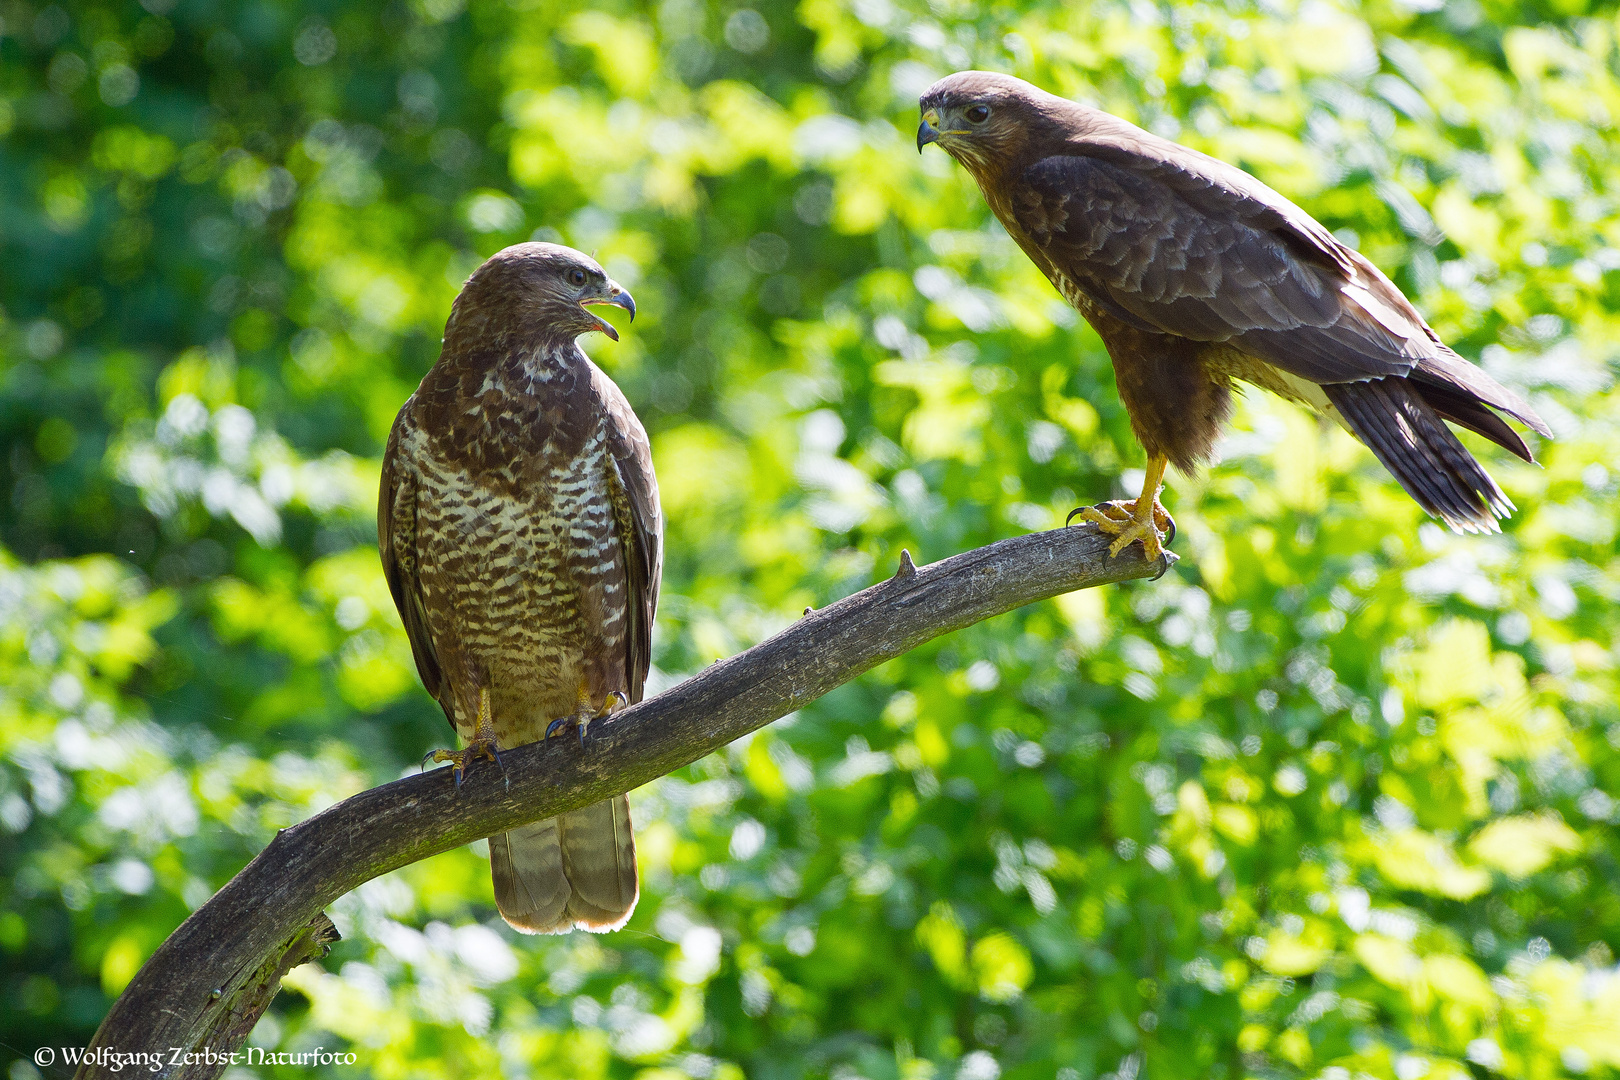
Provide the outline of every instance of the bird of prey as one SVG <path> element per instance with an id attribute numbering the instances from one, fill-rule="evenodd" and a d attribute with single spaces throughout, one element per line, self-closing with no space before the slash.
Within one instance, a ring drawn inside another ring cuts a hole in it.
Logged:
<path id="1" fill-rule="evenodd" d="M 1167 463 L 1189 473 L 1208 456 L 1228 414 L 1233 380 L 1260 386 L 1333 419 L 1368 447 L 1419 505 L 1457 531 L 1493 531 L 1514 505 L 1442 421 L 1469 429 L 1531 462 L 1530 447 L 1493 409 L 1516 418 L 1544 436 L 1551 432 L 1525 400 L 1450 350 L 1390 279 L 1293 203 L 1238 168 L 1007 75 L 965 70 L 936 82 L 922 96 L 918 149 L 935 142 L 969 171 L 1006 231 L 1098 333 L 1113 360 L 1118 391 L 1149 462 L 1140 498 L 1076 511 L 1114 537 L 1112 555 L 1140 539 L 1149 558 L 1158 558 L 1169 519 L 1157 498 Z"/>
<path id="2" fill-rule="evenodd" d="M 635 316 L 634 300 L 589 257 L 558 244 L 526 243 L 503 249 L 473 272 L 452 306 L 440 357 L 398 415 L 384 455 L 379 503 L 379 545 L 384 571 L 410 641 L 420 676 L 467 748 L 432 756 L 454 762 L 457 784 L 475 756 L 498 761 L 497 750 L 543 739 L 561 725 L 577 724 L 582 745 L 588 723 L 642 697 L 661 571 L 661 513 L 648 439 L 622 392 L 576 345 L 577 336 L 596 330 L 618 341 L 616 330 L 586 307 L 610 303 Z M 628 799 L 623 796 L 489 838 L 497 908 L 512 927 L 534 933 L 617 929 L 629 918 L 639 894 Z"/>

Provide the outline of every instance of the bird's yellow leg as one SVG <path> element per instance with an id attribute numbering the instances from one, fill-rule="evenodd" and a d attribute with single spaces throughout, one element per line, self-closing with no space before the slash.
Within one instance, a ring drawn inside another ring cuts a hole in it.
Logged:
<path id="1" fill-rule="evenodd" d="M 459 786 L 471 761 L 480 756 L 501 765 L 493 722 L 490 693 L 487 687 L 479 687 L 477 717 L 473 736 L 461 751 L 439 749 L 428 755 L 433 762 L 453 762 L 455 783 Z"/>
<path id="2" fill-rule="evenodd" d="M 548 726 L 544 737 L 549 738 L 557 730 L 571 721 L 577 725 L 580 742 L 583 746 L 588 725 L 592 722 L 609 716 L 618 708 L 627 703 L 627 696 L 619 690 L 610 691 L 601 704 L 597 705 L 591 696 L 587 679 L 582 674 L 576 692 L 576 707 L 573 714 L 555 719 Z"/>
<path id="3" fill-rule="evenodd" d="M 1141 540 L 1147 560 L 1156 560 L 1163 555 L 1165 537 L 1174 527 L 1169 515 L 1158 499 L 1168 459 L 1158 456 L 1149 459 L 1142 493 L 1135 502 L 1115 501 L 1092 507 L 1082 507 L 1070 514 L 1070 521 L 1076 517 L 1096 524 L 1102 532 L 1116 537 L 1109 549 L 1110 557 L 1115 557 L 1133 542 Z"/>

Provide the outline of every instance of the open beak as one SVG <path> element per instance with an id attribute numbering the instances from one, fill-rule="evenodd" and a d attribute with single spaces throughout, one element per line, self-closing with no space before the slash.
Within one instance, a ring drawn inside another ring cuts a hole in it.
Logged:
<path id="1" fill-rule="evenodd" d="M 607 283 L 607 293 L 601 296 L 580 300 L 581 305 L 608 305 L 617 306 L 627 311 L 633 322 L 636 311 L 636 304 L 630 292 L 610 279 Z M 588 313 L 596 323 L 599 330 L 615 342 L 619 341 L 619 334 L 611 324 L 593 313 Z"/>
<path id="2" fill-rule="evenodd" d="M 920 154 L 926 145 L 936 142 L 941 135 L 941 131 L 935 125 L 938 119 L 937 113 L 931 111 L 923 117 L 917 133 L 917 146 Z"/>

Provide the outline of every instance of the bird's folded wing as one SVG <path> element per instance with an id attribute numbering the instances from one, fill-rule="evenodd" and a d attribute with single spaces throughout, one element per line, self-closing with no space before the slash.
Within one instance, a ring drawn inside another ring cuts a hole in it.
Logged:
<path id="1" fill-rule="evenodd" d="M 397 426 L 384 455 L 378 503 L 378 527 L 379 549 L 385 577 L 402 619 L 422 681 L 429 694 L 442 702 L 441 691 L 444 686 L 441 666 L 429 629 L 418 576 L 416 524 L 416 489 L 407 467 L 401 468 Z"/>
<path id="2" fill-rule="evenodd" d="M 1475 399 L 1511 415 L 1542 435 L 1550 437 L 1553 431 L 1519 393 L 1502 385 L 1480 368 L 1464 359 L 1435 337 L 1435 350 L 1420 362 L 1413 377 L 1425 385 L 1425 397 L 1447 418 L 1496 441 L 1527 460 L 1532 460 L 1522 442 L 1516 447 L 1466 416 L 1465 412 L 1449 411 L 1442 404 L 1449 398 Z M 1437 389 L 1439 394 L 1430 393 L 1429 388 Z M 1482 411 L 1475 406 L 1474 413 Z"/>
<path id="3" fill-rule="evenodd" d="M 613 467 L 610 486 L 620 534 L 624 538 L 628 586 L 629 635 L 626 658 L 628 691 L 631 702 L 640 701 L 651 662 L 651 636 L 661 579 L 662 551 L 662 523 L 657 484 L 647 434 L 616 384 L 598 371 L 595 376 L 606 413 L 609 450 Z"/>
<path id="4" fill-rule="evenodd" d="M 1011 201 L 1017 222 L 1055 270 L 1106 310 L 1137 328 L 1202 341 L 1231 343 L 1287 371 L 1320 384 L 1407 374 L 1431 348 L 1425 324 L 1391 283 L 1291 203 L 1236 169 L 1184 150 L 1185 163 L 1166 152 L 1148 155 L 1113 147 L 1089 147 L 1087 152 L 1046 157 L 1026 170 Z"/>
<path id="5" fill-rule="evenodd" d="M 1435 390 L 1432 403 L 1449 419 L 1478 432 L 1529 459 L 1523 442 L 1478 403 L 1505 411 L 1545 436 L 1551 432 L 1526 400 L 1446 347 L 1396 286 L 1363 256 L 1343 245 L 1300 208 L 1247 174 L 1222 162 L 1150 136 L 1084 145 L 1081 152 L 1044 158 L 1026 170 L 1012 204 L 1020 225 L 1042 251 L 1055 274 L 1086 293 L 1087 298 L 1138 329 L 1233 345 L 1294 376 L 1324 385 L 1403 375 Z"/>

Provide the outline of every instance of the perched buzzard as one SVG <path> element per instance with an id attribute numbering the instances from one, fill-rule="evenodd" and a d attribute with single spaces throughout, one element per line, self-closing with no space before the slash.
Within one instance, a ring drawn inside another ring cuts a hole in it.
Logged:
<path id="1" fill-rule="evenodd" d="M 973 175 L 996 217 L 1069 303 L 1097 330 L 1114 362 L 1118 391 L 1148 457 L 1146 484 L 1138 500 L 1078 511 L 1116 537 L 1112 554 L 1140 538 L 1148 558 L 1158 557 L 1168 519 L 1157 498 L 1167 462 L 1187 473 L 1208 457 L 1230 408 L 1230 385 L 1236 379 L 1273 391 L 1336 421 L 1364 443 L 1424 509 L 1458 531 L 1493 531 L 1514 506 L 1442 421 L 1462 425 L 1531 462 L 1530 448 L 1492 409 L 1509 414 L 1545 436 L 1551 432 L 1526 401 L 1450 350 L 1388 277 L 1299 208 L 1242 170 L 1009 76 L 971 70 L 947 76 L 922 94 L 918 149 L 935 141 Z"/>
<path id="2" fill-rule="evenodd" d="M 423 682 L 467 745 L 459 754 L 441 750 L 434 757 L 455 762 L 457 782 L 473 757 L 544 738 L 562 724 L 577 723 L 582 743 L 587 723 L 642 697 L 661 570 L 661 513 L 647 435 L 620 391 L 577 347 L 576 336 L 590 331 L 619 335 L 584 305 L 613 304 L 635 316 L 634 301 L 593 259 L 557 244 L 525 243 L 498 252 L 472 274 L 452 307 L 440 358 L 402 409 L 392 430 L 383 464 L 379 506 L 379 545 L 385 574 L 406 629 Z M 495 900 L 505 920 L 519 930 L 541 933 L 619 928 L 636 906 L 638 884 L 628 802 L 624 796 L 490 838 Z"/>

